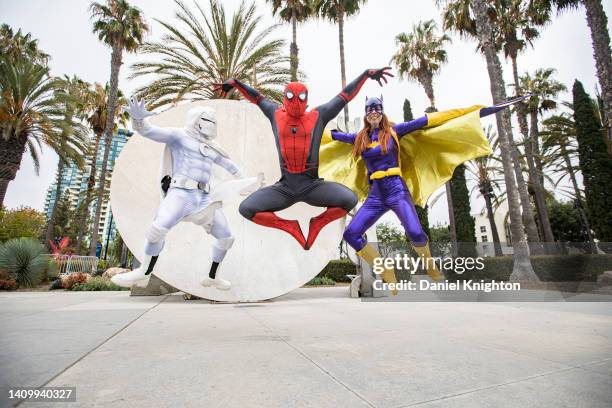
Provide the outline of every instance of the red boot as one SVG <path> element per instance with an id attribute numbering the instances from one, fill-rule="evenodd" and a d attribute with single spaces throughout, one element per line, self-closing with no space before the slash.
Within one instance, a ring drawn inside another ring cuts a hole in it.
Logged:
<path id="1" fill-rule="evenodd" d="M 327 224 L 340 218 L 346 215 L 348 213 L 345 209 L 338 207 L 328 207 L 326 211 L 315 217 L 310 219 L 309 231 L 307 240 L 304 249 L 309 250 L 314 243 L 319 233 Z"/>
<path id="2" fill-rule="evenodd" d="M 259 212 L 250 220 L 259 225 L 279 229 L 288 233 L 294 237 L 303 248 L 305 244 L 305 239 L 303 233 L 297 220 L 290 220 L 282 219 L 272 212 Z"/>

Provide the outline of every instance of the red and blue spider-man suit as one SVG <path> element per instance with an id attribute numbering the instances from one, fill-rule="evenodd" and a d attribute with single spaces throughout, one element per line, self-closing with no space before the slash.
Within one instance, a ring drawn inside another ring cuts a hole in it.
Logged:
<path id="1" fill-rule="evenodd" d="M 351 190 L 342 184 L 325 181 L 318 176 L 319 149 L 324 128 L 358 93 L 367 78 L 375 79 L 382 85 L 381 81 L 392 75 L 388 72 L 389 68 L 366 70 L 329 102 L 307 112 L 308 90 L 304 84 L 297 82 L 288 83 L 284 91 L 284 100 L 282 106 L 266 98 L 256 90 L 233 78 L 228 80 L 217 88 L 225 94 L 235 88 L 248 100 L 258 106 L 270 121 L 275 139 L 281 168 L 281 178 L 277 183 L 254 192 L 241 203 L 239 210 L 244 217 L 260 225 L 280 229 L 290 234 L 306 249 L 311 248 L 318 234 L 325 225 L 346 215 L 357 203 L 357 198 Z M 328 207 L 324 212 L 310 220 L 308 237 L 305 239 L 297 220 L 288 220 L 278 217 L 275 212 L 289 207 L 298 202 L 305 202 L 313 206 Z"/>

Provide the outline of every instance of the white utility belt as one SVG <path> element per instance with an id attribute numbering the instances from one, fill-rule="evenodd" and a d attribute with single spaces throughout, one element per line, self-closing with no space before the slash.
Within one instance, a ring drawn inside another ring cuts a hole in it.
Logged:
<path id="1" fill-rule="evenodd" d="M 210 183 L 199 182 L 193 179 L 183 176 L 177 176 L 172 178 L 170 183 L 170 187 L 173 187 L 187 189 L 197 189 L 207 193 L 209 193 L 210 189 Z"/>

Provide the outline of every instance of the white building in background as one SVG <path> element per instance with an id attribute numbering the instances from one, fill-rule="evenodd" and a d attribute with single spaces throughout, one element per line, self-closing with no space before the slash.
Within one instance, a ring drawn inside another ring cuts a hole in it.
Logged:
<path id="1" fill-rule="evenodd" d="M 62 189 L 70 198 L 71 210 L 75 210 L 85 197 L 89 175 L 91 170 L 91 158 L 89 155 L 85 160 L 85 165 L 81 171 L 74 165 L 64 167 L 62 179 Z M 102 205 L 98 235 L 99 238 L 102 242 L 102 254 L 107 240 L 112 241 L 116 234 L 115 222 L 113 222 L 107 195 Z M 109 157 L 107 177 L 107 183 L 111 179 L 115 161 L 123 148 L 134 132 L 124 129 L 120 129 L 113 136 Z M 56 199 L 56 184 L 54 181 L 48 188 L 45 200 L 44 211 L 48 220 L 50 218 Z M 105 140 L 101 139 L 96 160 L 96 177 L 98 180 L 102 167 L 103 158 L 105 147 Z M 96 207 L 95 202 L 95 197 L 93 197 L 93 201 L 90 207 L 90 217 L 93 219 Z M 93 192 L 97 195 L 98 183 L 96 179 L 96 184 Z"/>
<path id="2" fill-rule="evenodd" d="M 477 251 L 480 256 L 495 256 L 493 236 L 490 222 L 487 213 L 485 206 L 480 213 L 472 214 L 475 220 L 475 233 L 477 244 Z M 505 255 L 513 253 L 511 236 L 508 217 L 508 208 L 505 200 L 496 210 L 494 207 L 494 218 L 501 244 L 503 254 Z"/>

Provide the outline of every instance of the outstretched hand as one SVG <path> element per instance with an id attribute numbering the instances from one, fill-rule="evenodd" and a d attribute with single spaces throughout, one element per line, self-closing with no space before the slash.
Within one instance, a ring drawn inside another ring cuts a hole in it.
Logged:
<path id="1" fill-rule="evenodd" d="M 386 85 L 387 81 L 387 76 L 390 77 L 394 77 L 394 75 L 390 73 L 391 67 L 383 67 L 385 68 L 377 69 L 371 69 L 367 70 L 367 74 L 370 79 L 375 79 L 381 87 L 384 84 L 380 81 L 383 80 Z"/>
<path id="2" fill-rule="evenodd" d="M 128 103 L 128 107 L 124 110 L 130 115 L 130 117 L 136 120 L 141 120 L 154 115 L 154 113 L 147 111 L 145 107 L 145 103 L 144 99 L 139 100 L 135 97 L 131 97 Z"/>
<path id="3" fill-rule="evenodd" d="M 225 99 L 234 88 L 233 81 L 234 83 L 233 79 L 230 79 L 222 83 L 217 83 L 213 84 L 213 88 L 212 89 L 214 93 L 219 93 L 220 97 Z"/>

